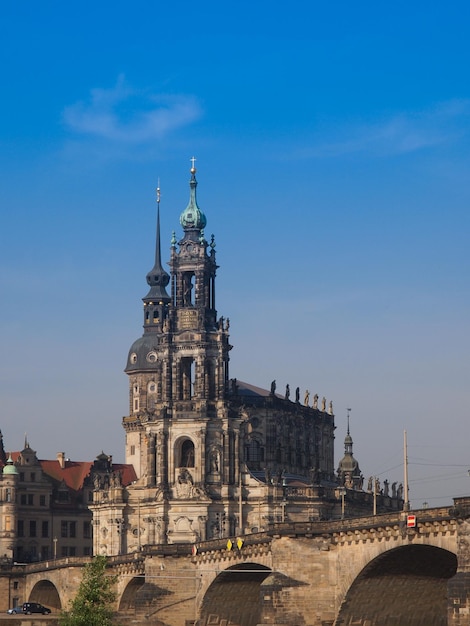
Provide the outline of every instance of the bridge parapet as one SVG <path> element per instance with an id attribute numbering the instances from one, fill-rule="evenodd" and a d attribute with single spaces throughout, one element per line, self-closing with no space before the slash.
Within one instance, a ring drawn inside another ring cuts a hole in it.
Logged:
<path id="1" fill-rule="evenodd" d="M 49 561 L 44 561 L 33 563 L 24 564 L 14 563 L 11 570 L 14 573 L 32 574 L 38 572 L 42 572 L 46 570 L 53 570 L 74 567 L 82 567 L 92 561 L 92 557 L 68 557 Z"/>

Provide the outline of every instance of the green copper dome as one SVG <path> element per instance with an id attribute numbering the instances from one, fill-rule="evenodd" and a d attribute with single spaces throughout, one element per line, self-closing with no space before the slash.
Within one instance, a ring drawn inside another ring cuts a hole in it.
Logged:
<path id="1" fill-rule="evenodd" d="M 201 230 L 205 228 L 207 221 L 205 215 L 197 205 L 196 194 L 197 181 L 195 177 L 196 169 L 193 164 L 191 169 L 190 190 L 190 197 L 188 205 L 182 213 L 180 217 L 180 223 L 184 230 Z"/>
<path id="2" fill-rule="evenodd" d="M 3 469 L 3 474 L 6 475 L 18 475 L 18 471 L 10 455 L 8 459 L 6 464 Z"/>

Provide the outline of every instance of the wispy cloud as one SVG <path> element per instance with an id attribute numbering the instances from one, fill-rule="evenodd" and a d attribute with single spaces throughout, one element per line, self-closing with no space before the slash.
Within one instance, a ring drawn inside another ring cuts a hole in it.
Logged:
<path id="1" fill-rule="evenodd" d="M 202 114 L 202 107 L 194 96 L 146 93 L 132 88 L 126 81 L 124 76 L 119 76 L 115 86 L 109 89 L 101 88 L 92 89 L 88 100 L 78 102 L 66 108 L 63 112 L 63 121 L 67 128 L 75 134 L 87 136 L 122 144 L 141 144 L 161 139 L 172 131 L 196 121 Z"/>
<path id="2" fill-rule="evenodd" d="M 300 146 L 291 152 L 290 158 L 333 157 L 357 153 L 365 153 L 380 156 L 388 156 L 409 153 L 452 142 L 468 134 L 470 126 L 470 100 L 454 100 L 445 102 L 425 110 L 414 112 L 399 113 L 371 121 L 360 120 L 354 123 L 338 124 L 333 121 L 323 122 L 307 146 Z"/>

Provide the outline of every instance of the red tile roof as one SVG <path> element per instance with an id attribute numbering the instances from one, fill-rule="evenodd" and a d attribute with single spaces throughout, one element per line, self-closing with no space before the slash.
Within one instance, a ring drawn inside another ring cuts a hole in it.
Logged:
<path id="1" fill-rule="evenodd" d="M 137 476 L 133 465 L 129 464 L 113 464 L 113 471 L 121 471 L 121 480 L 123 485 L 126 486 L 137 480 Z"/>
<path id="2" fill-rule="evenodd" d="M 67 460 L 64 461 L 64 468 L 62 468 L 58 460 L 38 460 L 44 473 L 59 482 L 63 482 L 71 489 L 77 491 L 83 488 L 84 482 L 89 475 L 93 466 L 93 462 L 79 462 Z M 135 481 L 137 477 L 133 466 L 128 464 L 120 464 L 112 463 L 112 470 L 115 472 L 120 471 L 122 484 L 126 486 Z M 17 451 L 9 453 L 15 463 L 22 452 Z M 0 461 L 0 467 L 4 466 Z"/>
<path id="3" fill-rule="evenodd" d="M 86 477 L 90 475 L 90 471 L 93 465 L 93 462 L 84 462 L 64 461 L 64 468 L 62 468 L 58 460 L 39 460 L 43 471 L 48 475 L 59 482 L 63 482 L 71 489 L 78 491 L 83 488 L 83 485 Z"/>

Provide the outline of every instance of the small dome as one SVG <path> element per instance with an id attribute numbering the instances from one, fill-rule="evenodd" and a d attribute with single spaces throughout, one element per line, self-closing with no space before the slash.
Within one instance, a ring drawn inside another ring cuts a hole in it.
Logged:
<path id="1" fill-rule="evenodd" d="M 6 475 L 17 475 L 19 474 L 18 470 L 14 464 L 10 454 L 6 464 L 3 469 L 3 474 Z"/>
<path id="2" fill-rule="evenodd" d="M 155 333 L 148 333 L 136 340 L 132 345 L 129 351 L 126 367 L 124 371 L 128 373 L 135 371 L 148 370 L 154 370 L 158 360 L 157 350 L 158 340 Z"/>
<path id="3" fill-rule="evenodd" d="M 343 458 L 339 463 L 338 472 L 339 474 L 349 473 L 353 476 L 360 474 L 359 464 L 352 454 L 346 454 Z"/>

